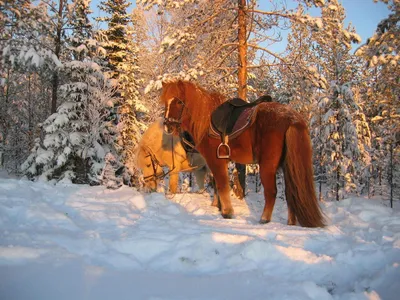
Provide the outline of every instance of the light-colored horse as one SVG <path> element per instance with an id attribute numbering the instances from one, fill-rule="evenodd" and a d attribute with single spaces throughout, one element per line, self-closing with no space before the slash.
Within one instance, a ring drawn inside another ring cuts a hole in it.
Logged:
<path id="1" fill-rule="evenodd" d="M 169 191 L 174 194 L 177 192 L 179 177 L 179 172 L 194 172 L 200 191 L 204 189 L 204 184 L 205 176 L 208 170 L 204 158 L 198 153 L 187 153 L 183 147 L 179 136 L 169 135 L 164 132 L 163 125 L 163 118 L 160 118 L 150 125 L 143 135 L 138 147 L 136 154 L 137 165 L 142 170 L 146 189 L 152 191 L 156 190 L 160 179 L 164 178 L 168 173 L 169 177 Z M 169 170 L 166 174 L 163 170 L 163 167 L 168 167 Z"/>

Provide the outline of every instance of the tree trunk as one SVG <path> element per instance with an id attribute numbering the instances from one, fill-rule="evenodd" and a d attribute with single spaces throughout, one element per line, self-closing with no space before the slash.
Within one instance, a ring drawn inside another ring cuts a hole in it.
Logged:
<path id="1" fill-rule="evenodd" d="M 56 33 L 55 42 L 55 54 L 57 58 L 59 58 L 61 49 L 62 27 L 62 16 L 64 5 L 64 0 L 59 0 L 58 20 Z M 59 81 L 58 74 L 57 70 L 55 70 L 53 74 L 52 83 L 52 95 L 51 110 L 51 114 L 55 113 L 57 108 L 57 93 Z"/>
<path id="2" fill-rule="evenodd" d="M 246 0 L 238 0 L 238 44 L 239 42 L 238 51 L 239 55 L 238 56 L 238 96 L 244 100 L 247 100 L 247 44 L 246 21 Z M 246 166 L 241 164 L 236 163 L 235 166 L 238 172 L 237 171 L 238 180 L 241 186 L 241 192 L 239 186 L 238 189 L 237 196 L 240 198 L 245 196 L 246 182 Z"/>
<path id="3" fill-rule="evenodd" d="M 390 155 L 389 172 L 389 176 L 390 194 L 390 207 L 393 208 L 393 192 L 394 188 L 393 171 L 394 167 L 393 162 L 393 140 L 391 140 L 390 143 Z"/>
<path id="4" fill-rule="evenodd" d="M 239 47 L 238 51 L 239 55 L 238 60 L 239 58 L 238 67 L 238 96 L 244 100 L 247 100 L 247 44 L 246 21 L 246 0 L 238 0 L 238 39 Z"/>

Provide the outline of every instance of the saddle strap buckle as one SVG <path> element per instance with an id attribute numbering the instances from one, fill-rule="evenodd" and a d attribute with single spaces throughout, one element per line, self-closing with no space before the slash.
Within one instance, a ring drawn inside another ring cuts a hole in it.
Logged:
<path id="1" fill-rule="evenodd" d="M 217 158 L 220 159 L 229 159 L 231 154 L 231 150 L 228 144 L 228 136 L 225 136 L 225 138 L 223 142 L 221 142 L 217 149 Z M 227 154 L 222 154 L 220 153 L 221 149 L 224 149 L 225 147 Z"/>

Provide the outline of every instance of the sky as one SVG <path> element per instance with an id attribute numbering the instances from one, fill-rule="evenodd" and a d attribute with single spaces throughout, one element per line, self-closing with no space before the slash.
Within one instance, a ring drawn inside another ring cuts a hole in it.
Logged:
<path id="1" fill-rule="evenodd" d="M 359 34 L 362 39 L 362 43 L 365 43 L 367 39 L 373 35 L 380 21 L 388 16 L 390 11 L 388 10 L 386 5 L 381 2 L 376 3 L 372 0 L 342 0 L 341 2 L 344 7 L 346 11 L 346 25 L 350 22 L 356 28 L 356 32 Z"/>

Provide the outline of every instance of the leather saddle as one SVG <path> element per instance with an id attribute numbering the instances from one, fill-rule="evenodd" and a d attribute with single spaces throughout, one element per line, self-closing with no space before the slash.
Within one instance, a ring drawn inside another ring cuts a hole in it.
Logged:
<path id="1" fill-rule="evenodd" d="M 217 158 L 230 158 L 230 148 L 228 144 L 229 139 L 233 139 L 240 135 L 242 132 L 252 124 L 254 110 L 257 105 L 263 102 L 271 102 L 272 98 L 268 95 L 265 95 L 258 98 L 256 101 L 249 103 L 240 98 L 233 98 L 223 103 L 215 109 L 211 116 L 211 122 L 209 132 L 209 136 L 215 138 L 221 138 L 221 143 L 217 149 Z M 225 154 L 220 153 L 224 150 Z"/>

